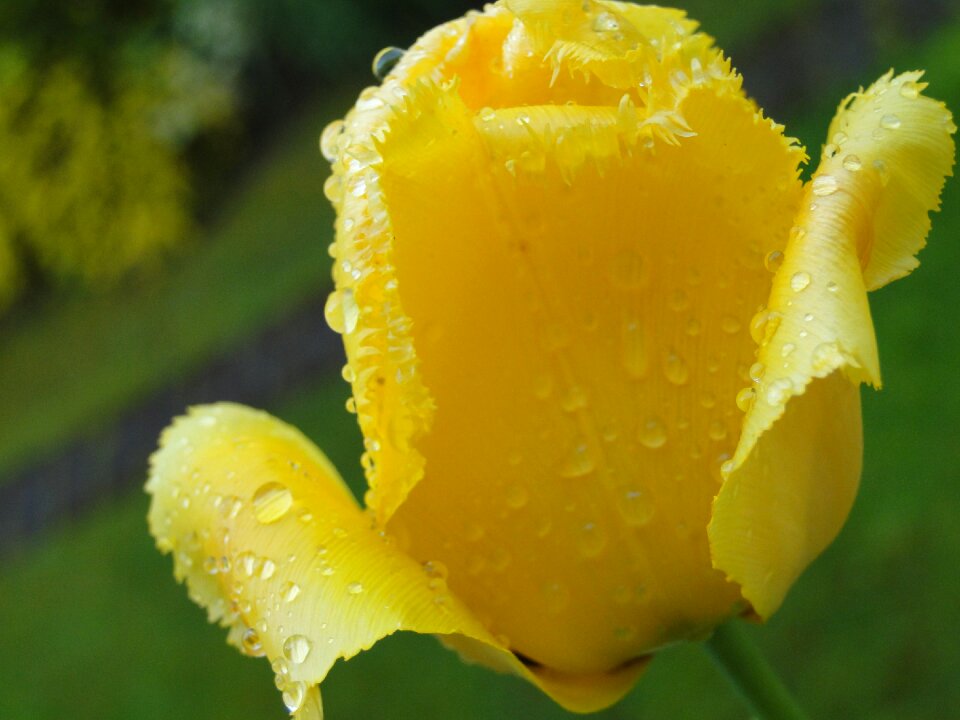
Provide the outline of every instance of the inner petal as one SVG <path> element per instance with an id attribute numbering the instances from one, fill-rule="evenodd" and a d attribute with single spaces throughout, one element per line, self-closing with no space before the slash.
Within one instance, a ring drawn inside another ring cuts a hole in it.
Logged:
<path id="1" fill-rule="evenodd" d="M 629 148 L 621 136 L 616 155 L 568 167 L 556 143 L 566 129 L 589 121 L 589 107 L 568 116 L 563 108 L 531 108 L 524 121 L 536 153 L 523 156 L 489 116 L 476 118 L 473 133 L 435 134 L 444 145 L 418 164 L 399 136 L 384 143 L 381 185 L 392 223 L 398 292 L 409 317 L 423 382 L 437 406 L 432 429 L 416 442 L 426 462 L 425 476 L 389 523 L 416 559 L 441 561 L 450 569 L 449 584 L 517 652 L 548 667 L 578 672 L 608 669 L 670 641 L 695 636 L 734 609 L 740 592 L 711 567 L 706 529 L 723 462 L 736 446 L 742 414 L 734 401 L 755 355 L 748 324 L 771 288 L 764 257 L 783 248 L 799 198 L 798 153 L 738 94 L 692 89 L 682 105 L 683 116 L 696 134 L 672 145 L 652 135 Z M 617 137 L 620 128 L 593 128 L 595 135 Z M 497 111 L 516 123 L 514 111 Z"/>

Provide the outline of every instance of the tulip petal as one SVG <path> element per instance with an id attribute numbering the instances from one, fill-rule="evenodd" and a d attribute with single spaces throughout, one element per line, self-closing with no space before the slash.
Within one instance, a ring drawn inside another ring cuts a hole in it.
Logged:
<path id="1" fill-rule="evenodd" d="M 368 501 L 377 516 L 420 561 L 440 560 L 450 568 L 450 585 L 494 633 L 509 636 L 512 648 L 558 673 L 596 675 L 679 639 L 696 638 L 739 607 L 739 589 L 711 567 L 705 529 L 719 478 L 720 456 L 733 451 L 740 417 L 733 398 L 756 349 L 746 329 L 753 309 L 768 296 L 771 275 L 763 266 L 763 254 L 782 248 L 803 191 L 796 174 L 802 152 L 743 96 L 738 80 L 720 60 L 710 75 L 677 87 L 676 106 L 669 111 L 640 104 L 626 93 L 612 106 L 574 105 L 471 108 L 462 83 L 419 81 L 385 112 L 367 167 L 344 168 L 344 206 L 336 250 L 340 293 L 349 289 L 358 314 L 345 337 L 375 484 Z M 430 419 L 398 436 L 388 424 L 409 410 L 402 389 L 429 390 Z M 381 364 L 403 342 L 416 359 L 412 377 Z M 417 482 L 396 474 L 395 458 L 407 459 L 413 451 L 420 456 Z M 384 383 L 364 382 L 367 357 L 376 359 Z M 344 149 L 372 134 L 349 129 Z M 408 323 L 390 319 L 402 309 Z M 389 83 L 377 97 L 390 98 Z"/>
<path id="2" fill-rule="evenodd" d="M 859 382 L 881 383 L 876 343 L 866 293 L 908 273 L 917 263 L 914 254 L 922 247 L 930 222 L 927 214 L 938 207 L 940 190 L 954 160 L 953 124 L 943 104 L 920 95 L 919 72 L 893 77 L 888 73 L 869 89 L 845 99 L 834 121 L 819 169 L 810 183 L 765 309 L 758 314 L 752 326 L 759 348 L 753 372 L 755 401 L 747 415 L 734 459 L 724 468 L 725 481 L 716 501 L 709 531 L 714 565 L 742 586 L 744 595 L 762 618 L 775 611 L 798 574 L 835 538 L 848 514 L 859 482 L 861 446 L 858 389 Z"/>
<path id="3" fill-rule="evenodd" d="M 210 619 L 229 628 L 229 641 L 248 654 L 270 659 L 287 707 L 302 720 L 322 717 L 317 686 L 338 658 L 348 658 L 398 629 L 437 634 L 486 664 L 524 676 L 570 709 L 585 711 L 608 705 L 623 695 L 643 669 L 643 660 L 598 677 L 567 677 L 528 667 L 493 637 L 449 590 L 441 572 L 416 562 L 398 548 L 389 536 L 372 528 L 370 515 L 362 511 L 327 459 L 297 431 L 264 413 L 232 404 L 196 407 L 164 432 L 161 447 L 152 458 L 148 491 L 154 496 L 148 521 L 161 550 L 174 554 L 176 578 L 186 581 L 191 598 L 208 609 Z"/>

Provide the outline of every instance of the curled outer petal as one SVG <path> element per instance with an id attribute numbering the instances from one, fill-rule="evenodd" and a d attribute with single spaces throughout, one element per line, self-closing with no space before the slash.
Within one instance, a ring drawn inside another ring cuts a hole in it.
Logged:
<path id="1" fill-rule="evenodd" d="M 710 534 L 714 564 L 742 586 L 744 595 L 762 618 L 774 612 L 797 576 L 835 537 L 849 513 L 859 481 L 862 449 L 858 389 L 859 383 L 881 384 L 877 348 L 866 293 L 912 271 L 930 225 L 929 212 L 938 208 L 940 191 L 953 166 L 955 126 L 945 105 L 922 95 L 921 72 L 908 72 L 894 78 L 891 71 L 869 88 L 845 99 L 831 125 L 820 165 L 809 184 L 767 304 L 753 323 L 759 344 L 756 399 L 747 415 L 735 456 L 724 469 L 725 482 L 715 502 Z"/>
<path id="2" fill-rule="evenodd" d="M 320 716 L 318 685 L 338 658 L 348 658 L 395 631 L 406 630 L 440 635 L 466 656 L 525 677 L 572 709 L 586 710 L 614 702 L 630 687 L 644 666 L 643 660 L 625 665 L 614 673 L 570 678 L 547 669 L 529 668 L 497 640 L 447 587 L 442 568 L 421 565 L 397 548 L 386 534 L 374 529 L 326 457 L 297 431 L 262 412 L 226 403 L 194 408 L 164 432 L 160 449 L 153 455 L 147 488 L 153 497 L 148 521 L 160 548 L 174 555 L 176 578 L 186 582 L 191 598 L 207 609 L 210 619 L 229 628 L 229 641 L 248 654 L 269 658 L 289 709 L 303 720 Z"/>

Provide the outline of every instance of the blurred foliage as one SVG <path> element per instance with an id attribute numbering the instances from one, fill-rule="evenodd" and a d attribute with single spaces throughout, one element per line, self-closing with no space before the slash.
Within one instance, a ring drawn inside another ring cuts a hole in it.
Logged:
<path id="1" fill-rule="evenodd" d="M 80 285 L 95 288 L 111 287 L 132 269 L 154 260 L 164 251 L 186 240 L 193 224 L 189 172 L 184 156 L 186 146 L 200 133 L 228 122 L 236 104 L 235 87 L 238 53 L 212 52 L 210 38 L 189 31 L 203 22 L 187 15 L 179 32 L 164 31 L 158 22 L 160 12 L 173 13 L 168 3 L 43 3 L 30 0 L 9 0 L 0 14 L 0 119 L 0 143 L 10 149 L 0 162 L 0 309 L 9 304 L 26 284 Z"/>

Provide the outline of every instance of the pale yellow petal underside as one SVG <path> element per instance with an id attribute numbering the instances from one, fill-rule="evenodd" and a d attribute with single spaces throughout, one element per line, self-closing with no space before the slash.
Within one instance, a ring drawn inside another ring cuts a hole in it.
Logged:
<path id="1" fill-rule="evenodd" d="M 161 549 L 174 555 L 176 576 L 186 582 L 192 599 L 207 608 L 211 620 L 230 628 L 230 640 L 246 653 L 270 659 L 285 700 L 301 720 L 319 716 L 319 695 L 315 688 L 338 658 L 348 658 L 398 629 L 442 635 L 460 651 L 491 666 L 524 676 L 571 710 L 587 711 L 613 703 L 632 685 L 645 663 L 641 660 L 610 673 L 573 677 L 525 666 L 477 621 L 447 586 L 442 568 L 421 565 L 399 550 L 387 534 L 372 529 L 371 516 L 360 509 L 327 459 L 296 430 L 260 411 L 225 403 L 193 408 L 188 416 L 178 419 L 164 434 L 161 447 L 152 459 L 148 491 L 154 496 L 148 521 Z"/>
<path id="2" fill-rule="evenodd" d="M 921 94 L 920 73 L 913 72 L 894 77 L 889 73 L 865 91 L 851 95 L 842 104 L 832 124 L 820 165 L 809 184 L 766 307 L 753 326 L 759 345 L 754 404 L 747 415 L 735 456 L 725 469 L 725 483 L 714 504 L 710 535 L 714 564 L 742 586 L 744 595 L 763 618 L 775 611 L 797 576 L 835 538 L 848 514 L 859 481 L 862 446 L 857 385 L 861 382 L 881 383 L 876 341 L 865 293 L 912 271 L 930 225 L 929 212 L 938 208 L 940 191 L 954 161 L 954 124 L 944 105 Z"/>

